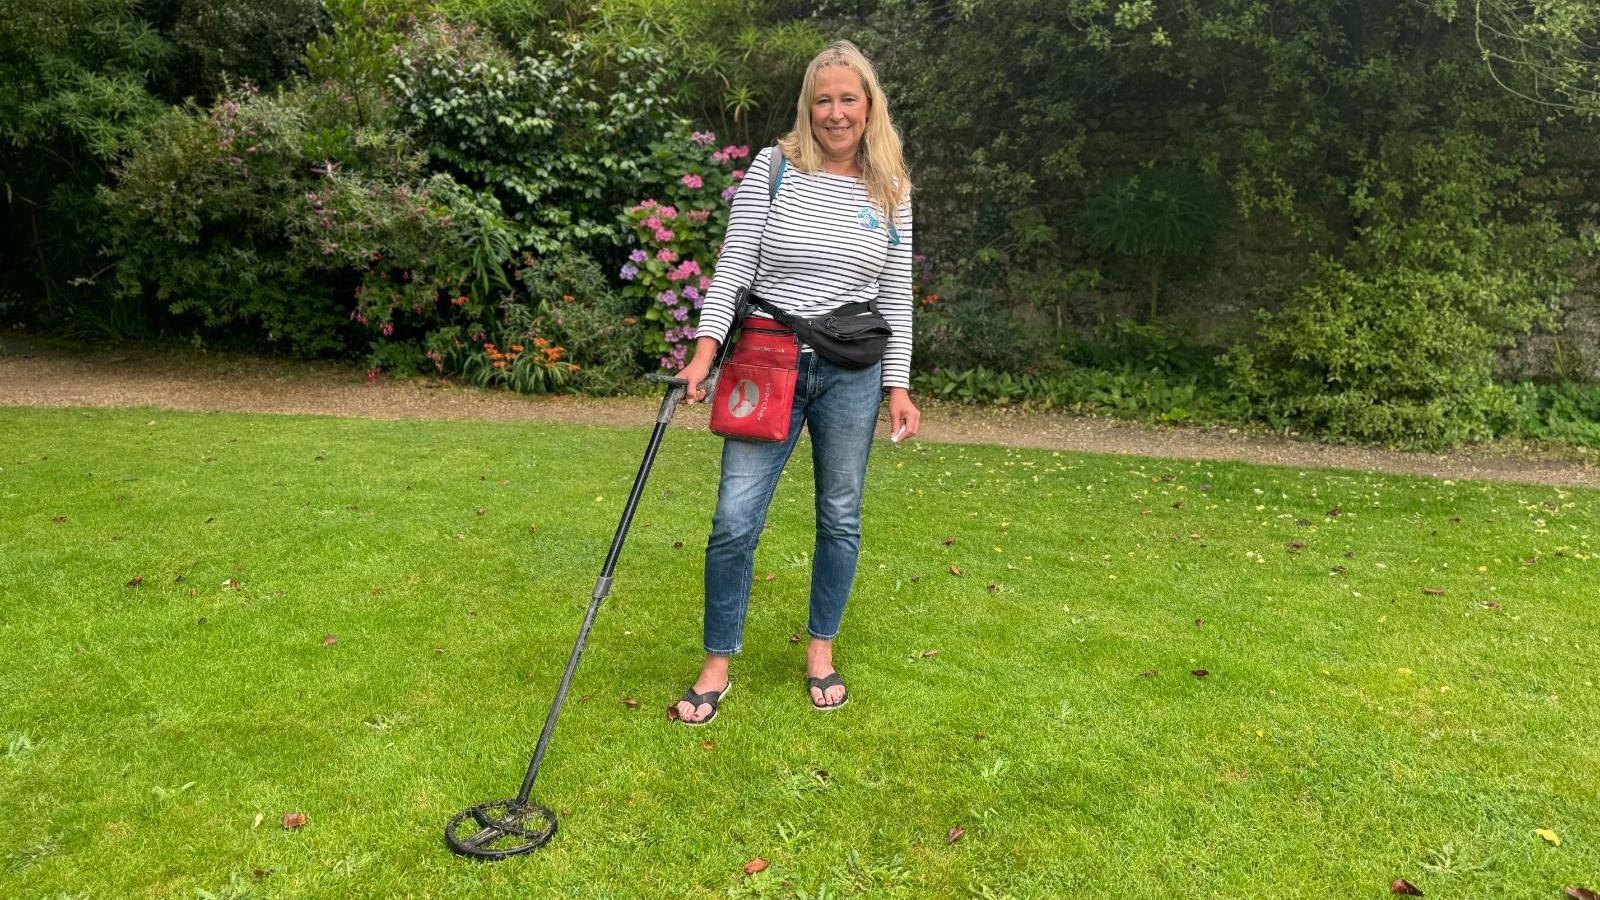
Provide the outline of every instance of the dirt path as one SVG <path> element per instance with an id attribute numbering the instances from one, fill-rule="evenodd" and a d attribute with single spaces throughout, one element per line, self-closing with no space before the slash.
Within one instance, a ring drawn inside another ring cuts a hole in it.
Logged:
<path id="1" fill-rule="evenodd" d="M 134 347 L 94 352 L 68 350 L 19 334 L 0 334 L 0 406 L 71 407 L 157 407 L 175 410 L 334 415 L 383 419 L 465 419 L 640 426 L 653 424 L 658 403 L 646 398 L 529 397 L 415 380 L 380 379 L 371 382 L 349 367 L 244 356 Z M 924 424 L 918 440 L 945 443 L 974 443 L 1184 459 L 1233 460 L 1303 468 L 1337 468 L 1439 477 L 1600 488 L 1600 454 L 1498 446 L 1437 454 L 1318 444 L 1224 427 L 1156 427 L 1112 419 L 932 404 L 924 406 Z M 706 428 L 705 406 L 683 407 L 673 425 L 696 429 Z"/>

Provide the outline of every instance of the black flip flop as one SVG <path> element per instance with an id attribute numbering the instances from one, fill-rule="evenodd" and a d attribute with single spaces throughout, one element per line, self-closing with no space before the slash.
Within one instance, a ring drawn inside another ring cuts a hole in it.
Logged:
<path id="1" fill-rule="evenodd" d="M 688 727 L 698 727 L 706 725 L 713 721 L 717 716 L 720 702 L 726 695 L 731 688 L 731 679 L 721 691 L 694 692 L 692 685 L 688 688 L 678 702 L 688 702 L 695 708 L 702 704 L 711 705 L 712 713 L 704 719 L 699 721 L 693 721 L 683 718 L 679 715 L 674 717 L 677 722 Z M 677 704 L 674 704 L 674 712 Z"/>
<path id="2" fill-rule="evenodd" d="M 808 689 L 807 696 L 811 700 L 813 708 L 820 711 L 833 711 L 845 705 L 849 699 L 848 689 L 838 703 L 829 705 L 820 703 L 810 697 L 809 689 L 816 688 L 825 696 L 827 689 L 835 685 L 843 687 L 845 682 L 836 670 L 825 677 L 807 677 L 806 681 Z"/>

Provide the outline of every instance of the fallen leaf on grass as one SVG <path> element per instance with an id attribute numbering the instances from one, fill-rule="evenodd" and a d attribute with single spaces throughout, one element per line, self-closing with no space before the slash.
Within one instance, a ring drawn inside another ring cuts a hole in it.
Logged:
<path id="1" fill-rule="evenodd" d="M 1152 510 L 1147 508 L 1141 510 L 1140 515 L 1143 516 L 1148 516 L 1152 514 Z"/>
<path id="2" fill-rule="evenodd" d="M 940 651 L 937 649 L 926 649 L 921 654 L 921 658 L 930 658 L 938 655 Z"/>
<path id="3" fill-rule="evenodd" d="M 1286 547 L 1290 553 L 1296 553 L 1304 549 L 1306 545 L 1305 542 L 1297 540 L 1287 542 Z"/>
<path id="4" fill-rule="evenodd" d="M 958 576 L 958 577 L 962 575 L 961 569 L 953 564 L 949 566 L 949 572 L 954 576 Z"/>
<path id="5" fill-rule="evenodd" d="M 1561 847 L 1562 840 L 1553 830 L 1540 828 L 1534 831 L 1538 836 L 1554 846 Z"/>
<path id="6" fill-rule="evenodd" d="M 333 646 L 337 642 L 337 638 L 334 635 L 328 634 L 323 636 L 321 643 L 325 647 Z"/>
<path id="7" fill-rule="evenodd" d="M 798 644 L 802 642 L 803 638 L 799 633 L 792 633 L 788 639 L 790 644 Z"/>
<path id="8" fill-rule="evenodd" d="M 272 869 L 265 869 L 257 867 L 252 870 L 253 876 L 257 879 L 264 879 L 271 876 L 276 871 Z"/>
<path id="9" fill-rule="evenodd" d="M 683 549 L 685 545 L 683 541 L 680 540 L 673 543 L 673 549 Z"/>
<path id="10" fill-rule="evenodd" d="M 251 826 L 252 830 L 258 828 L 264 820 L 264 813 L 257 813 Z"/>
<path id="11" fill-rule="evenodd" d="M 1184 508 L 1184 501 L 1180 500 L 1172 503 L 1172 508 L 1180 510 Z"/>
<path id="12" fill-rule="evenodd" d="M 222 583 L 222 588 L 236 591 L 241 589 L 242 586 L 239 580 L 230 578 Z"/>
<path id="13" fill-rule="evenodd" d="M 998 594 L 1000 591 L 1000 587 L 998 584 L 994 584 L 990 583 L 986 588 L 987 592 L 991 594 Z"/>
<path id="14" fill-rule="evenodd" d="M 674 701 L 667 704 L 666 709 L 666 717 L 669 722 L 675 722 L 681 720 L 682 716 L 681 712 L 678 707 L 678 701 Z"/>
<path id="15" fill-rule="evenodd" d="M 702 750 L 709 751 L 713 750 L 715 746 L 714 741 L 707 739 L 701 742 L 700 746 Z"/>
<path id="16" fill-rule="evenodd" d="M 776 576 L 775 573 L 770 572 L 765 575 L 764 581 L 770 582 L 770 581 L 774 580 Z"/>
<path id="17" fill-rule="evenodd" d="M 1499 603 L 1492 601 L 1484 601 L 1482 604 L 1483 607 L 1489 609 L 1500 609 L 1503 607 Z"/>
<path id="18" fill-rule="evenodd" d="M 282 820 L 282 825 L 284 829 L 289 830 L 299 829 L 308 823 L 308 819 L 307 814 L 296 812 L 285 814 Z"/>
<path id="19" fill-rule="evenodd" d="M 1422 593 L 1429 596 L 1441 596 L 1445 594 L 1445 590 L 1437 588 L 1423 588 Z"/>
<path id="20" fill-rule="evenodd" d="M 1156 670 L 1151 669 L 1145 670 L 1138 674 L 1140 677 L 1149 678 L 1158 676 Z"/>
<path id="21" fill-rule="evenodd" d="M 769 862 L 763 858 L 757 857 L 746 863 L 742 870 L 748 875 L 754 875 L 764 870 L 769 866 Z"/>
<path id="22" fill-rule="evenodd" d="M 956 538 L 953 536 L 948 536 L 942 540 L 942 545 L 947 547 L 952 545 L 956 542 Z"/>
<path id="23" fill-rule="evenodd" d="M 1390 886 L 1391 893 L 1397 895 L 1424 896 L 1423 892 L 1407 881 L 1403 879 L 1396 879 Z"/>
<path id="24" fill-rule="evenodd" d="M 1564 889 L 1564 895 L 1572 900 L 1600 900 L 1600 894 L 1585 887 L 1573 886 L 1569 886 Z"/>
<path id="25" fill-rule="evenodd" d="M 57 515 L 52 518 L 51 521 L 56 524 L 65 524 L 68 520 L 65 515 Z"/>
<path id="26" fill-rule="evenodd" d="M 1329 517 L 1337 517 L 1342 515 L 1343 511 L 1341 507 L 1334 507 L 1325 514 Z"/>
<path id="27" fill-rule="evenodd" d="M 967 831 L 963 826 L 957 825 L 951 827 L 947 833 L 946 838 L 947 845 L 953 844 L 961 839 Z"/>
<path id="28" fill-rule="evenodd" d="M 1202 679 L 1206 677 L 1210 674 L 1208 670 L 1204 669 L 1196 669 L 1191 672 L 1192 675 L 1197 678 Z"/>
<path id="29" fill-rule="evenodd" d="M 974 740 L 979 741 L 985 740 L 987 736 L 986 732 L 981 731 L 974 734 Z"/>
<path id="30" fill-rule="evenodd" d="M 1198 540 L 1202 538 L 1201 533 L 1197 532 L 1191 532 L 1188 537 L 1192 540 Z"/>
<path id="31" fill-rule="evenodd" d="M 476 513 L 478 516 L 482 516 L 486 514 L 486 509 L 483 507 L 479 507 L 476 509 Z"/>
<path id="32" fill-rule="evenodd" d="M 130 588 L 136 588 L 142 585 L 143 581 L 142 576 L 135 576 L 126 582 L 126 586 Z"/>
<path id="33" fill-rule="evenodd" d="M 623 705 L 631 709 L 639 707 L 640 703 L 638 700 L 630 698 L 625 698 L 620 701 Z"/>
<path id="34" fill-rule="evenodd" d="M 587 702 L 592 699 L 593 694 L 584 694 L 579 698 L 579 702 L 582 703 Z"/>
<path id="35" fill-rule="evenodd" d="M 1198 618 L 1193 621 L 1196 628 L 1203 628 L 1205 624 L 1205 620 L 1202 618 Z"/>

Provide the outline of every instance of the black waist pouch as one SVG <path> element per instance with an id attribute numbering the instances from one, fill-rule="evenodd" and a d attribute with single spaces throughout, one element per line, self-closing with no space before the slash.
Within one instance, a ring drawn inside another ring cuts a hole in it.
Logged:
<path id="1" fill-rule="evenodd" d="M 822 316 L 802 317 L 785 312 L 770 302 L 753 294 L 747 294 L 748 301 L 794 331 L 800 340 L 828 360 L 842 367 L 854 369 L 866 368 L 882 360 L 892 330 L 871 300 L 846 304 Z"/>

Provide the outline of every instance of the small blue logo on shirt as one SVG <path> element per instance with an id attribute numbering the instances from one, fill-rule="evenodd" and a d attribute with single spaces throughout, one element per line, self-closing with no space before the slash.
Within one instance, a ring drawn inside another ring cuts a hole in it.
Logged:
<path id="1" fill-rule="evenodd" d="M 858 214 L 858 224 L 863 228 L 870 230 L 876 230 L 881 226 L 881 221 L 874 210 L 869 206 L 861 208 Z"/>

